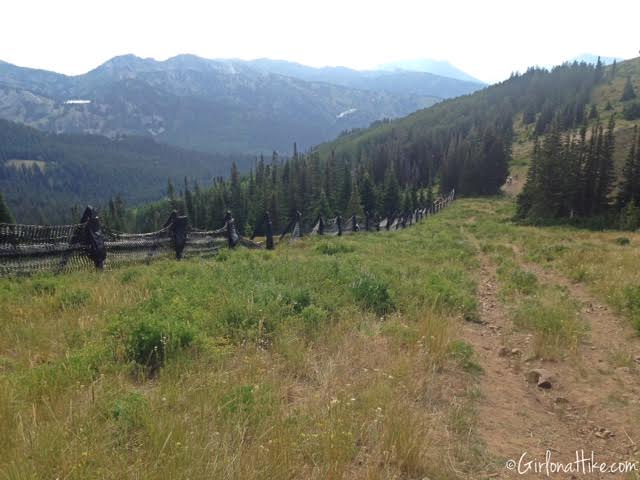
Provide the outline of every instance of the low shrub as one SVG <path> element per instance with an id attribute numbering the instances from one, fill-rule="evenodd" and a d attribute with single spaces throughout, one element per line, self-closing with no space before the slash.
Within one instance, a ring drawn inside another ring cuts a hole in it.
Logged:
<path id="1" fill-rule="evenodd" d="M 120 428 L 127 433 L 145 426 L 149 417 L 149 404 L 144 396 L 135 392 L 130 392 L 118 397 L 113 401 L 109 412 L 112 419 L 116 421 Z"/>
<path id="2" fill-rule="evenodd" d="M 472 321 L 478 319 L 477 303 L 474 294 L 461 287 L 460 281 L 454 276 L 450 277 L 446 277 L 435 272 L 429 273 L 425 281 L 425 296 L 427 301 L 429 301 L 436 310 L 442 310 L 449 313 L 462 313 L 466 320 Z"/>
<path id="3" fill-rule="evenodd" d="M 389 285 L 384 281 L 376 277 L 369 273 L 364 273 L 352 286 L 352 290 L 356 301 L 359 305 L 380 315 L 389 313 L 395 310 L 395 304 L 390 292 Z"/>
<path id="4" fill-rule="evenodd" d="M 640 331 L 640 285 L 631 285 L 625 287 L 623 295 L 624 297 L 624 306 L 628 312 L 631 317 L 634 326 L 639 333 Z"/>
<path id="5" fill-rule="evenodd" d="M 40 295 L 52 295 L 56 293 L 57 287 L 56 283 L 53 278 L 43 277 L 38 278 L 34 278 L 31 284 L 31 288 L 34 293 Z"/>
<path id="6" fill-rule="evenodd" d="M 110 330 L 115 339 L 124 347 L 124 353 L 126 360 L 154 369 L 162 365 L 166 360 L 191 344 L 196 336 L 197 330 L 190 324 L 183 321 L 167 318 L 162 318 L 148 314 L 136 319 L 132 319 L 127 316 L 120 317 L 112 325 Z"/>
<path id="7" fill-rule="evenodd" d="M 457 340 L 450 343 L 449 348 L 449 355 L 459 364 L 461 368 L 469 373 L 480 373 L 483 371 L 481 366 L 475 361 L 475 353 L 472 346 L 461 340 Z"/>
<path id="8" fill-rule="evenodd" d="M 293 312 L 297 314 L 303 311 L 306 307 L 310 306 L 312 302 L 312 298 L 310 292 L 306 289 L 295 289 L 291 291 L 286 291 L 283 295 L 283 299 L 286 305 L 290 306 L 292 308 Z"/>
<path id="9" fill-rule="evenodd" d="M 66 309 L 77 308 L 87 304 L 91 300 L 91 295 L 89 291 L 83 290 L 70 290 L 72 291 L 67 291 L 62 294 L 60 300 L 60 309 Z"/>
<path id="10" fill-rule="evenodd" d="M 300 316 L 302 319 L 305 331 L 308 333 L 312 333 L 316 332 L 325 324 L 328 319 L 328 313 L 323 309 L 317 306 L 313 305 L 309 305 L 300 312 Z"/>
<path id="11" fill-rule="evenodd" d="M 120 282 L 123 284 L 128 284 L 132 282 L 135 278 L 139 276 L 139 270 L 129 269 L 131 270 L 127 270 L 120 275 Z"/>
<path id="12" fill-rule="evenodd" d="M 331 242 L 325 242 L 320 244 L 315 247 L 315 251 L 327 255 L 335 255 L 344 253 L 348 253 L 354 251 L 354 248 L 351 246 L 343 243 Z"/>

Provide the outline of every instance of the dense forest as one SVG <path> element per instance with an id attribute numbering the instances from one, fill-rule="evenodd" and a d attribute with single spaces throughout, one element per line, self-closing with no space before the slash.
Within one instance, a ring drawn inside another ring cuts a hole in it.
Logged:
<path id="1" fill-rule="evenodd" d="M 536 139 L 524 189 L 518 198 L 518 218 L 532 223 L 549 222 L 569 222 L 601 228 L 609 227 L 635 230 L 640 227 L 640 150 L 638 130 L 634 128 L 622 171 L 617 172 L 614 162 L 615 144 L 615 115 L 611 113 L 606 129 L 601 123 L 597 113 L 592 111 L 589 116 L 596 120 L 589 129 L 584 125 L 576 132 L 566 129 L 560 116 L 556 114 L 551 126 L 542 140 Z M 636 94 L 629 77 L 627 76 L 619 103 L 623 104 L 622 117 L 629 121 L 629 109 L 634 109 Z"/>
<path id="2" fill-rule="evenodd" d="M 280 159 L 275 155 L 270 159 L 258 158 L 249 174 L 242 176 L 234 166 L 228 180 L 219 179 L 207 187 L 185 181 L 181 186 L 169 185 L 165 201 L 128 212 L 117 198 L 111 202 L 104 215 L 109 222 L 141 230 L 158 227 L 172 207 L 189 215 L 196 226 L 211 228 L 220 226 L 226 208 L 232 211 L 241 230 L 247 234 L 259 227 L 264 211 L 270 210 L 276 229 L 283 229 L 295 211 L 301 211 L 308 226 L 320 214 L 326 217 L 366 212 L 383 217 L 426 205 L 434 199 L 434 192 L 448 192 L 452 189 L 463 195 L 496 195 L 507 178 L 514 134 L 513 118 L 523 111 L 523 122 L 533 127 L 534 135 L 540 135 L 558 129 L 569 130 L 581 127 L 599 115 L 594 106 L 589 104 L 592 89 L 606 78 L 602 64 L 572 63 L 549 70 L 534 68 L 474 94 L 443 102 L 398 121 L 379 122 L 370 129 L 345 133 L 335 141 L 303 154 L 295 152 L 292 158 Z"/>
<path id="3" fill-rule="evenodd" d="M 212 178 L 226 173 L 235 159 L 242 168 L 249 168 L 251 157 L 215 155 L 186 150 L 159 143 L 144 137 L 124 136 L 113 139 L 96 135 L 57 135 L 44 133 L 29 127 L 0 119 L 0 188 L 19 223 L 51 223 L 74 222 L 79 219 L 78 210 L 87 204 L 106 204 L 109 199 L 119 195 L 131 205 L 154 201 L 163 196 L 168 178 L 181 178 L 184 171 L 197 180 L 210 182 Z"/>
<path id="4" fill-rule="evenodd" d="M 541 143 L 536 141 L 531 164 L 524 189 L 518 198 L 518 218 L 533 222 L 575 219 L 583 223 L 588 219 L 587 224 L 602 227 L 617 227 L 634 230 L 640 227 L 640 148 L 638 132 L 634 129 L 633 139 L 619 181 L 615 173 L 613 158 L 615 144 L 614 131 L 615 123 L 612 115 L 605 130 L 598 122 L 588 133 L 584 126 L 578 134 L 562 133 L 556 121 Z"/>

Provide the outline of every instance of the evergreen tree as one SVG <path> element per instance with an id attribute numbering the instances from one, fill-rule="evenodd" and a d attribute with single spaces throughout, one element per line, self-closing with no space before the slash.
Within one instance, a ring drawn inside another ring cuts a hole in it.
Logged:
<path id="1" fill-rule="evenodd" d="M 592 104 L 590 109 L 589 116 L 589 120 L 597 119 L 598 117 L 598 112 L 597 108 L 595 104 Z"/>
<path id="2" fill-rule="evenodd" d="M 383 198 L 383 211 L 385 216 L 390 216 L 398 212 L 400 205 L 400 186 L 395 171 L 391 163 L 388 168 L 385 176 Z"/>
<path id="3" fill-rule="evenodd" d="M 609 195 L 611 192 L 615 171 L 614 170 L 614 163 L 615 135 L 614 136 L 615 120 L 613 114 L 608 124 L 607 129 L 604 135 L 599 167 L 599 175 L 596 193 L 596 204 L 595 208 L 599 211 L 603 211 L 609 206 Z"/>
<path id="4" fill-rule="evenodd" d="M 635 99 L 636 95 L 635 91 L 631 82 L 631 77 L 627 77 L 626 82 L 624 86 L 623 93 L 621 99 L 622 102 Z"/>
<path id="5" fill-rule="evenodd" d="M 12 214 L 5 200 L 4 196 L 2 192 L 0 192 L 0 223 L 11 223 L 9 224 L 15 223 L 15 219 Z"/>
<path id="6" fill-rule="evenodd" d="M 332 213 L 327 196 L 324 190 L 321 190 L 320 194 L 316 203 L 312 209 L 312 221 L 315 221 L 320 215 L 325 221 L 332 217 Z"/>
<path id="7" fill-rule="evenodd" d="M 594 74 L 597 83 L 598 82 L 602 79 L 604 71 L 603 63 L 602 62 L 600 56 L 598 56 L 597 62 L 595 68 L 595 76 Z"/>
<path id="8" fill-rule="evenodd" d="M 634 231 L 640 228 L 640 209 L 635 202 L 631 202 L 623 208 L 620 213 L 620 229 Z"/>
<path id="9" fill-rule="evenodd" d="M 236 164 L 234 161 L 231 168 L 231 173 L 229 182 L 230 194 L 229 206 L 237 228 L 238 228 L 239 233 L 243 234 L 246 223 L 246 216 L 245 201 L 241 184 L 240 175 Z"/>
<path id="10" fill-rule="evenodd" d="M 369 174 L 365 173 L 362 179 L 362 186 L 360 194 L 360 202 L 363 207 L 364 211 L 371 215 L 375 215 L 377 212 L 377 206 L 378 202 L 377 197 L 375 186 Z"/>
<path id="11" fill-rule="evenodd" d="M 434 197 L 433 188 L 431 184 L 430 183 L 427 189 L 426 200 L 425 198 L 426 206 L 427 208 L 431 208 L 434 202 Z"/>
<path id="12" fill-rule="evenodd" d="M 189 188 L 187 177 L 184 177 L 184 197 L 185 213 L 192 225 L 195 225 L 196 215 L 193 195 Z"/>
<path id="13" fill-rule="evenodd" d="M 172 182 L 170 178 L 168 179 L 167 190 L 167 197 L 169 201 L 172 210 L 178 210 L 178 204 L 175 192 L 175 189 Z"/>
<path id="14" fill-rule="evenodd" d="M 622 171 L 622 178 L 619 186 L 617 200 L 618 207 L 621 209 L 632 203 L 640 204 L 640 138 L 637 126 L 634 126 L 632 143 Z"/>
<path id="15" fill-rule="evenodd" d="M 361 203 L 361 199 L 359 191 L 356 183 L 354 183 L 352 188 L 351 195 L 346 208 L 344 212 L 344 217 L 348 218 L 355 215 L 361 218 L 364 217 L 364 211 Z"/>
<path id="16" fill-rule="evenodd" d="M 523 115 L 523 124 L 528 125 L 534 123 L 536 119 L 536 110 L 534 105 L 530 105 L 524 110 Z"/>

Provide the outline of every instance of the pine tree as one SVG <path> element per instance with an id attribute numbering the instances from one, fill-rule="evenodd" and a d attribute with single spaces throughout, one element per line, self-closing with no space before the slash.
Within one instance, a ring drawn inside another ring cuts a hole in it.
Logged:
<path id="1" fill-rule="evenodd" d="M 2 192 L 0 192 L 0 223 L 11 223 L 9 224 L 15 223 L 15 219 L 12 214 L 5 200 L 4 196 Z"/>
<path id="2" fill-rule="evenodd" d="M 312 221 L 314 221 L 319 217 L 317 216 L 322 216 L 325 221 L 332 217 L 332 213 L 327 196 L 324 190 L 321 190 L 318 199 L 316 203 L 312 208 Z"/>
<path id="3" fill-rule="evenodd" d="M 516 217 L 520 219 L 525 219 L 529 216 L 535 202 L 538 191 L 538 177 L 540 169 L 540 150 L 539 137 L 536 137 L 533 148 L 530 166 L 527 172 L 526 180 L 522 191 L 517 198 L 517 206 Z"/>
<path id="4" fill-rule="evenodd" d="M 595 68 L 595 81 L 598 82 L 602 79 L 604 71 L 603 63 L 602 62 L 600 56 L 598 56 L 597 62 Z"/>
<path id="5" fill-rule="evenodd" d="M 425 206 L 430 209 L 434 202 L 434 197 L 433 188 L 431 184 L 430 183 L 427 189 L 427 192 L 425 200 L 426 205 Z"/>
<path id="6" fill-rule="evenodd" d="M 346 208 L 344 212 L 344 217 L 347 218 L 352 217 L 350 216 L 355 215 L 361 218 L 364 217 L 364 211 L 361 202 L 360 198 L 360 194 L 356 183 L 354 183 L 351 191 L 351 195 Z"/>
<path id="7" fill-rule="evenodd" d="M 640 198 L 635 196 L 640 192 L 640 151 L 637 150 L 640 146 L 640 139 L 636 125 L 633 132 L 633 140 L 622 171 L 622 177 L 618 192 L 617 201 L 618 207 L 621 209 L 632 202 L 637 204 L 640 203 Z"/>
<path id="8" fill-rule="evenodd" d="M 192 225 L 196 225 L 196 214 L 193 195 L 189 187 L 187 177 L 184 177 L 184 198 L 185 212 L 188 218 Z"/>
<path id="9" fill-rule="evenodd" d="M 231 169 L 230 182 L 229 186 L 230 190 L 230 201 L 229 201 L 231 213 L 234 218 L 236 226 L 241 234 L 243 234 L 246 223 L 246 211 L 240 176 L 236 163 L 233 161 Z"/>
<path id="10" fill-rule="evenodd" d="M 621 99 L 622 102 L 635 99 L 636 95 L 635 91 L 631 82 L 631 78 L 627 77 L 623 92 Z"/>
<path id="11" fill-rule="evenodd" d="M 360 193 L 360 201 L 362 205 L 365 212 L 369 215 L 375 215 L 377 212 L 377 206 L 378 202 L 377 197 L 375 186 L 369 174 L 365 173 L 362 179 L 362 187 Z"/>
<path id="12" fill-rule="evenodd" d="M 384 215 L 389 216 L 396 214 L 400 207 L 400 186 L 394 169 L 391 163 L 388 168 L 385 176 L 383 198 L 383 207 Z"/>
<path id="13" fill-rule="evenodd" d="M 589 120 L 597 119 L 598 117 L 598 112 L 597 108 L 595 104 L 592 104 L 590 109 L 589 116 Z"/>
<path id="14" fill-rule="evenodd" d="M 615 120 L 613 114 L 608 124 L 607 129 L 604 135 L 602 148 L 599 165 L 599 176 L 596 189 L 596 203 L 595 208 L 600 211 L 604 211 L 609 206 L 609 195 L 611 192 L 615 171 L 614 170 L 614 164 L 615 134 L 614 136 Z"/>
<path id="15" fill-rule="evenodd" d="M 169 201 L 171 209 L 174 210 L 178 210 L 178 204 L 175 192 L 175 189 L 170 178 L 168 179 L 167 190 L 167 197 Z"/>
<path id="16" fill-rule="evenodd" d="M 534 105 L 530 105 L 525 108 L 525 109 L 523 113 L 523 124 L 528 125 L 534 123 L 536 119 L 536 111 Z"/>

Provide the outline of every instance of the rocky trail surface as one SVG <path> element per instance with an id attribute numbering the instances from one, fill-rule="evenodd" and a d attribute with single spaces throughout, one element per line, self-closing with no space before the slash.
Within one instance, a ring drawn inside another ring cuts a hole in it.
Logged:
<path id="1" fill-rule="evenodd" d="M 640 439 L 637 421 L 640 416 L 640 376 L 638 370 L 640 359 L 640 341 L 627 320 L 617 315 L 591 295 L 584 286 L 572 282 L 558 273 L 525 261 L 520 251 L 514 245 L 515 259 L 523 270 L 535 275 L 539 282 L 564 290 L 577 305 L 580 319 L 587 332 L 574 353 L 554 361 L 536 357 L 532 350 L 533 336 L 531 332 L 514 326 L 509 306 L 501 299 L 497 270 L 489 255 L 483 253 L 475 236 L 468 234 L 468 239 L 477 249 L 480 266 L 477 294 L 480 318 L 473 322 L 461 320 L 461 337 L 473 346 L 483 373 L 479 378 L 480 399 L 478 403 L 478 433 L 489 455 L 495 459 L 492 470 L 486 472 L 485 478 L 640 478 L 638 473 L 615 474 L 590 471 L 591 461 L 583 463 L 587 472 L 561 473 L 546 473 L 546 455 L 551 455 L 551 461 L 566 464 L 576 461 L 576 452 L 582 452 L 589 460 L 594 452 L 596 462 L 638 461 Z M 522 456 L 521 468 L 525 473 L 505 467 L 511 459 L 517 463 Z M 542 462 L 541 471 L 536 472 L 535 464 L 526 464 L 532 460 Z"/>

